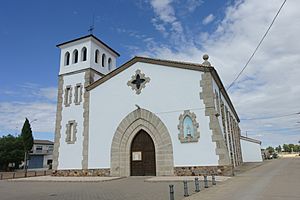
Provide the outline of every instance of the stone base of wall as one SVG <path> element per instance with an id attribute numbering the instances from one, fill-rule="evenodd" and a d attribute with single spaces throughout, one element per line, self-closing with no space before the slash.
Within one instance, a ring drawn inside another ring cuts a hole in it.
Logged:
<path id="1" fill-rule="evenodd" d="M 105 177 L 110 176 L 110 169 L 108 168 L 105 168 L 101 169 L 90 169 L 84 170 L 80 169 L 64 170 L 56 170 L 52 172 L 52 176 L 107 176 Z"/>
<path id="2" fill-rule="evenodd" d="M 174 167 L 174 175 L 177 176 L 194 176 L 211 175 L 230 176 L 232 176 L 233 172 L 232 171 L 233 169 L 231 165 L 224 165 L 220 166 L 196 166 L 178 167 Z"/>
<path id="3" fill-rule="evenodd" d="M 224 165 L 220 166 L 196 166 L 178 167 L 174 167 L 174 176 L 194 176 L 213 175 L 228 176 L 232 176 L 232 170 L 233 170 L 231 165 Z M 102 169 L 91 169 L 83 170 L 79 169 L 65 170 L 56 170 L 52 172 L 52 176 L 102 176 L 106 177 L 110 176 L 110 169 L 108 168 L 104 168 Z"/>

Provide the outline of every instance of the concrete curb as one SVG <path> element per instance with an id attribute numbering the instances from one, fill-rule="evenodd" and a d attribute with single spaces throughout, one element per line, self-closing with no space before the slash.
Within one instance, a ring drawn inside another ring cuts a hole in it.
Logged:
<path id="1" fill-rule="evenodd" d="M 5 181 L 18 182 L 103 182 L 115 180 L 121 179 L 124 177 L 65 177 L 47 176 L 43 176 L 39 177 L 32 177 L 13 179 L 8 179 Z"/>

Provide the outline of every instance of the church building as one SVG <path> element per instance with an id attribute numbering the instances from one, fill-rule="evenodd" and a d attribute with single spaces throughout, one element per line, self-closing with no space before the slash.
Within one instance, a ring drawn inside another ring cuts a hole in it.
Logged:
<path id="1" fill-rule="evenodd" d="M 203 56 L 203 63 L 192 63 L 141 57 L 136 57 L 117 67 L 117 60 L 120 54 L 92 34 L 57 45 L 61 49 L 58 89 L 58 94 L 53 161 L 54 175 L 75 176 L 149 176 L 198 175 L 216 173 L 222 175 L 231 174 L 233 168 L 243 163 L 241 144 L 241 132 L 239 126 L 239 117 L 214 67 L 210 64 L 208 55 Z M 261 144 L 256 141 L 247 150 L 254 148 L 259 149 Z M 242 142 L 252 142 L 255 140 L 245 139 Z"/>

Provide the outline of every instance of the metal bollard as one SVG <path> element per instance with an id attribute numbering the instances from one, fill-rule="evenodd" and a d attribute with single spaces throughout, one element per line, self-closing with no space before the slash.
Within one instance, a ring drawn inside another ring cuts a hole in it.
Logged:
<path id="1" fill-rule="evenodd" d="M 3 174 L 1 174 L 0 179 L 1 181 L 3 178 Z"/>
<path id="2" fill-rule="evenodd" d="M 15 171 L 13 174 L 13 180 L 15 177 Z"/>
<path id="3" fill-rule="evenodd" d="M 46 169 L 44 172 L 44 176 L 46 176 Z"/>
<path id="4" fill-rule="evenodd" d="M 199 179 L 197 178 L 195 178 L 195 192 L 200 192 L 200 188 L 199 185 L 200 187 L 199 183 Z"/>
<path id="5" fill-rule="evenodd" d="M 212 175 L 212 185 L 216 185 L 216 182 L 215 175 Z"/>
<path id="6" fill-rule="evenodd" d="M 35 176 L 37 176 L 37 172 L 35 170 Z"/>
<path id="7" fill-rule="evenodd" d="M 185 179 L 184 184 L 184 195 L 185 197 L 189 196 L 188 191 L 187 179 L 186 181 Z"/>
<path id="8" fill-rule="evenodd" d="M 170 193 L 170 200 L 174 200 L 174 185 L 169 185 Z"/>
<path id="9" fill-rule="evenodd" d="M 208 188 L 208 182 L 207 177 L 208 176 L 204 175 L 204 187 L 207 188 Z"/>

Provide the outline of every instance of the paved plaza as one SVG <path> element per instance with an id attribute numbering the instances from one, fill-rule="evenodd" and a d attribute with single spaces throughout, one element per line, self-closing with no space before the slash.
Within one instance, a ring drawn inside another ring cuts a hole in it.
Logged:
<path id="1" fill-rule="evenodd" d="M 15 199 L 32 200 L 46 200 L 50 199 L 75 200 L 79 199 L 86 200 L 94 200 L 98 199 L 105 200 L 154 200 L 165 200 L 169 199 L 169 184 L 174 184 L 175 194 L 175 200 L 183 199 L 183 186 L 182 179 L 157 177 L 131 177 L 127 178 L 116 179 L 112 180 L 99 178 L 96 182 L 83 181 L 79 182 L 62 182 L 44 179 L 47 182 L 34 181 L 34 177 L 30 181 L 26 180 L 20 181 L 10 181 L 6 180 L 0 181 L 0 188 L 1 200 L 11 200 Z M 201 192 L 196 194 L 194 191 L 194 183 L 191 181 L 188 182 L 189 188 L 189 193 L 193 195 L 184 200 L 210 199 L 219 200 L 217 199 L 228 200 L 254 200 L 258 199 L 265 200 L 272 199 L 276 200 L 282 199 L 293 200 L 300 199 L 300 181 L 300 159 L 299 158 L 290 158 L 267 161 L 265 164 L 247 168 L 247 170 L 240 170 L 237 176 L 230 178 L 219 178 L 218 185 L 205 189 L 201 188 Z M 203 187 L 203 182 L 200 183 Z M 211 182 L 208 184 L 211 186 Z"/>

